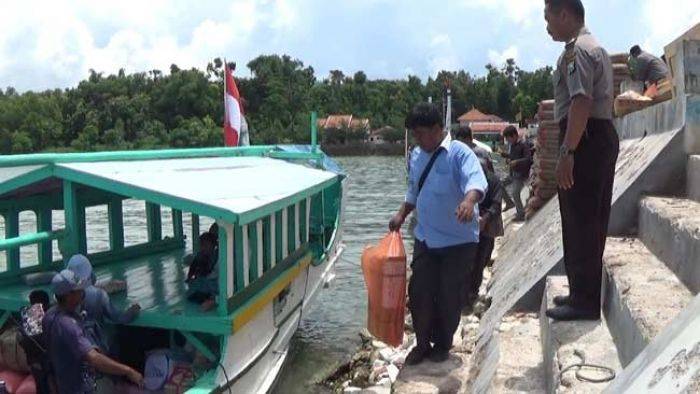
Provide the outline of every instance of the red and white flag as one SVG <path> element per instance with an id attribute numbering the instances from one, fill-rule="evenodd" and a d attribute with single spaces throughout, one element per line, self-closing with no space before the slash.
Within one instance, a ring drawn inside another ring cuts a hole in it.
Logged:
<path id="1" fill-rule="evenodd" d="M 225 110 L 224 121 L 224 138 L 225 146 L 238 146 L 243 114 L 243 109 L 240 100 L 240 95 L 231 71 L 225 61 L 224 92 L 224 106 Z"/>

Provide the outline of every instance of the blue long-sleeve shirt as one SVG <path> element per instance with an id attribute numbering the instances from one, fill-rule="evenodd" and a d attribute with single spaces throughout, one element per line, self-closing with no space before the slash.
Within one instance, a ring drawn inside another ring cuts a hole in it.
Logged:
<path id="1" fill-rule="evenodd" d="M 103 330 L 105 319 L 117 324 L 126 324 L 131 322 L 137 317 L 138 313 L 130 308 L 124 311 L 117 309 L 111 302 L 109 296 L 105 290 L 92 285 L 85 290 L 85 297 L 83 301 L 83 310 L 85 313 L 85 325 L 89 336 L 93 341 L 102 351 L 107 352 L 109 348 L 109 344 Z"/>
<path id="2" fill-rule="evenodd" d="M 409 170 L 409 183 L 405 201 L 416 206 L 418 223 L 415 232 L 415 237 L 431 248 L 442 248 L 467 243 L 479 243 L 478 206 L 476 206 L 472 222 L 460 223 L 455 212 L 469 191 L 480 191 L 482 199 L 487 189 L 487 181 L 477 157 L 468 146 L 459 141 L 443 142 L 446 152 L 439 155 L 426 179 L 422 191 L 418 194 L 419 180 L 432 155 L 416 147 L 411 154 Z"/>

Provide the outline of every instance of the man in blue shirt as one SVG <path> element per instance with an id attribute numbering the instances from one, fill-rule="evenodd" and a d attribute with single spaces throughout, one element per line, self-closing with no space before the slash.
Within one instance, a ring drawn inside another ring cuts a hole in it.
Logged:
<path id="1" fill-rule="evenodd" d="M 408 365 L 418 364 L 427 357 L 436 362 L 444 361 L 448 358 L 453 336 L 458 326 L 468 284 L 466 279 L 474 264 L 479 240 L 478 204 L 485 194 L 487 182 L 477 157 L 468 146 L 458 141 L 444 141 L 442 117 L 436 106 L 425 103 L 416 106 L 406 118 L 406 127 L 411 130 L 418 147 L 413 150 L 410 160 L 409 183 L 404 203 L 389 223 L 390 230 L 398 231 L 409 214 L 416 208 L 417 216 L 411 278 L 409 285 L 409 304 L 418 345 L 408 354 L 406 361 Z"/>

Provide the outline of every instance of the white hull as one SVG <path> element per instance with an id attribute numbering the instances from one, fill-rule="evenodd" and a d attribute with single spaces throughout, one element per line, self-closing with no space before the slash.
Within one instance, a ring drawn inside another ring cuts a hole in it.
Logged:
<path id="1" fill-rule="evenodd" d="M 237 333 L 229 337 L 222 358 L 222 365 L 218 370 L 216 382 L 222 387 L 229 386 L 231 393 L 266 393 L 271 390 L 285 362 L 291 338 L 298 328 L 302 319 L 307 316 L 315 300 L 323 286 L 334 277 L 334 267 L 344 248 L 338 235 L 327 259 L 317 266 L 311 265 L 291 283 L 286 300 L 282 305 L 271 303 Z M 222 371 L 222 366 L 226 368 L 226 374 Z M 229 389 L 225 388 L 223 392 L 228 393 Z"/>

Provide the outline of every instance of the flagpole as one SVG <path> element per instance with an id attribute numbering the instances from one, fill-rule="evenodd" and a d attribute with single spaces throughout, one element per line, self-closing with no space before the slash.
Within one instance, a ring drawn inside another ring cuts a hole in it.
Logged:
<path id="1" fill-rule="evenodd" d="M 226 147 L 226 131 L 227 111 L 226 95 L 227 89 L 227 71 L 228 65 L 225 57 L 224 59 L 224 63 L 223 86 L 223 99 L 224 109 L 223 130 L 224 144 Z"/>

